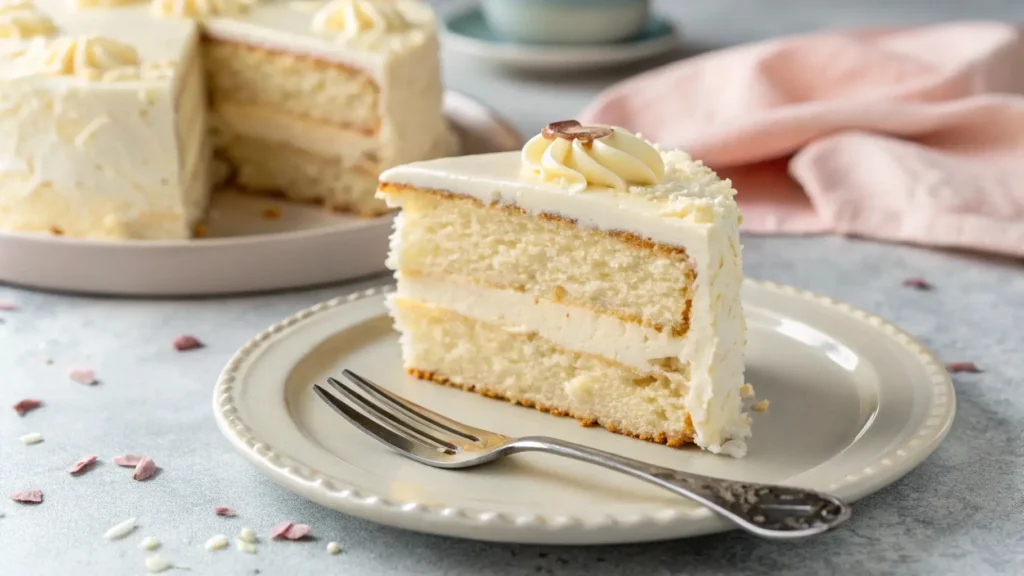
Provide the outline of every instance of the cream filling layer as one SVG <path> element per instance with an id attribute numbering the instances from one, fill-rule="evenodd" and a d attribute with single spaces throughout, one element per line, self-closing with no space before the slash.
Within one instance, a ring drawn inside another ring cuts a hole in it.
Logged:
<path id="1" fill-rule="evenodd" d="M 398 275 L 397 291 L 391 298 L 415 300 L 450 310 L 474 319 L 498 325 L 511 332 L 526 334 L 534 333 L 565 349 L 600 356 L 624 365 L 651 372 L 658 372 L 660 361 L 671 357 L 690 364 L 690 378 L 685 391 L 684 405 L 697 431 L 696 444 L 712 452 L 741 457 L 746 453 L 745 439 L 749 434 L 749 421 L 743 412 L 739 389 L 742 385 L 745 340 L 741 307 L 729 305 L 713 310 L 709 307 L 690 311 L 694 320 L 686 336 L 674 337 L 640 325 L 578 307 L 570 306 L 508 290 L 488 288 L 442 278 Z M 717 279 L 725 283 L 740 283 L 739 276 L 731 276 Z"/>
<path id="2" fill-rule="evenodd" d="M 366 136 L 359 132 L 315 121 L 306 120 L 259 105 L 220 104 L 213 112 L 217 129 L 227 137 L 237 135 L 285 145 L 327 158 L 338 158 L 346 165 L 371 165 L 375 163 L 374 158 L 378 143 L 376 138 Z"/>
<path id="3" fill-rule="evenodd" d="M 396 297 L 420 301 L 453 311 L 467 317 L 497 325 L 510 332 L 526 334 L 535 333 L 564 349 L 601 356 L 612 361 L 648 372 L 657 371 L 656 361 L 670 357 L 679 357 L 686 345 L 685 338 L 672 336 L 639 324 L 623 321 L 616 317 L 602 314 L 580 307 L 566 305 L 543 299 L 535 300 L 533 296 L 517 291 L 484 287 L 443 278 L 399 274 Z"/>

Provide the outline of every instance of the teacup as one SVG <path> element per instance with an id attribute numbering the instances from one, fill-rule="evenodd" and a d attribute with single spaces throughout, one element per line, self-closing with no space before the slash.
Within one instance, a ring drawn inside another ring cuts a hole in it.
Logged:
<path id="1" fill-rule="evenodd" d="M 525 43 L 562 44 L 595 44 L 615 42 L 629 38 L 641 30 L 648 18 L 650 9 L 649 0 L 482 0 L 482 11 L 488 25 L 498 36 L 512 41 Z"/>

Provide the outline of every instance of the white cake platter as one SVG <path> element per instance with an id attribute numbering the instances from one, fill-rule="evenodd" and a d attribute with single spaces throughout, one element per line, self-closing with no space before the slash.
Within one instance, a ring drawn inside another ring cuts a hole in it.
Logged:
<path id="1" fill-rule="evenodd" d="M 733 526 L 696 504 L 626 476 L 546 454 L 522 454 L 471 470 L 438 470 L 406 459 L 349 425 L 318 398 L 311 387 L 347 367 L 424 406 L 471 425 L 514 436 L 549 435 L 665 466 L 730 479 L 794 485 L 829 492 L 852 502 L 881 489 L 908 473 L 937 448 L 949 430 L 955 414 L 955 392 L 947 371 L 929 350 L 891 323 L 841 302 L 783 285 L 746 280 L 742 295 L 747 321 L 746 378 L 770 405 L 765 413 L 755 413 L 748 455 L 739 459 L 642 441 L 457 389 L 411 378 L 403 371 L 399 339 L 383 303 L 388 288 L 371 289 L 316 305 L 270 327 L 245 344 L 225 366 L 213 395 L 213 411 L 220 430 L 234 448 L 260 472 L 287 490 L 329 508 L 382 524 L 426 533 L 481 540 L 543 544 L 613 544 L 681 538 L 729 530 Z"/>
<path id="2" fill-rule="evenodd" d="M 57 237 L 46 234 L 0 231 L 0 283 L 66 292 L 126 296 L 198 296 L 258 292 L 313 286 L 348 280 L 385 271 L 384 263 L 393 216 L 367 219 L 326 211 L 323 207 L 225 191 L 216 193 L 205 225 L 207 237 L 180 241 L 111 241 Z M 493 110 L 463 94 L 447 91 L 444 103 L 445 113 L 460 136 L 464 154 L 504 151 L 521 148 L 524 137 Z M 277 208 L 281 217 L 271 219 L 264 215 L 268 208 Z"/>

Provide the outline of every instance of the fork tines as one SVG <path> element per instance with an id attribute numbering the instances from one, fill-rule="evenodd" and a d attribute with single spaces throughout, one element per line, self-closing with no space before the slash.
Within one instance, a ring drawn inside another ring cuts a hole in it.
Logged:
<path id="1" fill-rule="evenodd" d="M 459 444 L 466 442 L 481 443 L 480 439 L 473 429 L 395 395 L 369 380 L 348 370 L 343 370 L 342 375 L 347 383 L 329 376 L 328 383 L 342 398 L 329 393 L 321 386 L 313 385 L 317 394 L 349 422 L 395 448 L 406 451 L 415 451 L 411 443 L 449 454 L 456 454 L 459 450 Z"/>

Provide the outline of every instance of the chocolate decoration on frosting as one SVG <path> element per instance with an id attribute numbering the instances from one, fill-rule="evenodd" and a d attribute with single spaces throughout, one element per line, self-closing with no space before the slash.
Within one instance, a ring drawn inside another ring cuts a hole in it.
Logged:
<path id="1" fill-rule="evenodd" d="M 544 138 L 550 140 L 557 138 L 562 138 L 568 140 L 579 140 L 583 145 L 587 145 L 598 139 L 611 135 L 613 132 L 612 128 L 601 126 L 585 126 L 575 120 L 565 120 L 550 123 L 543 129 L 541 133 Z"/>

